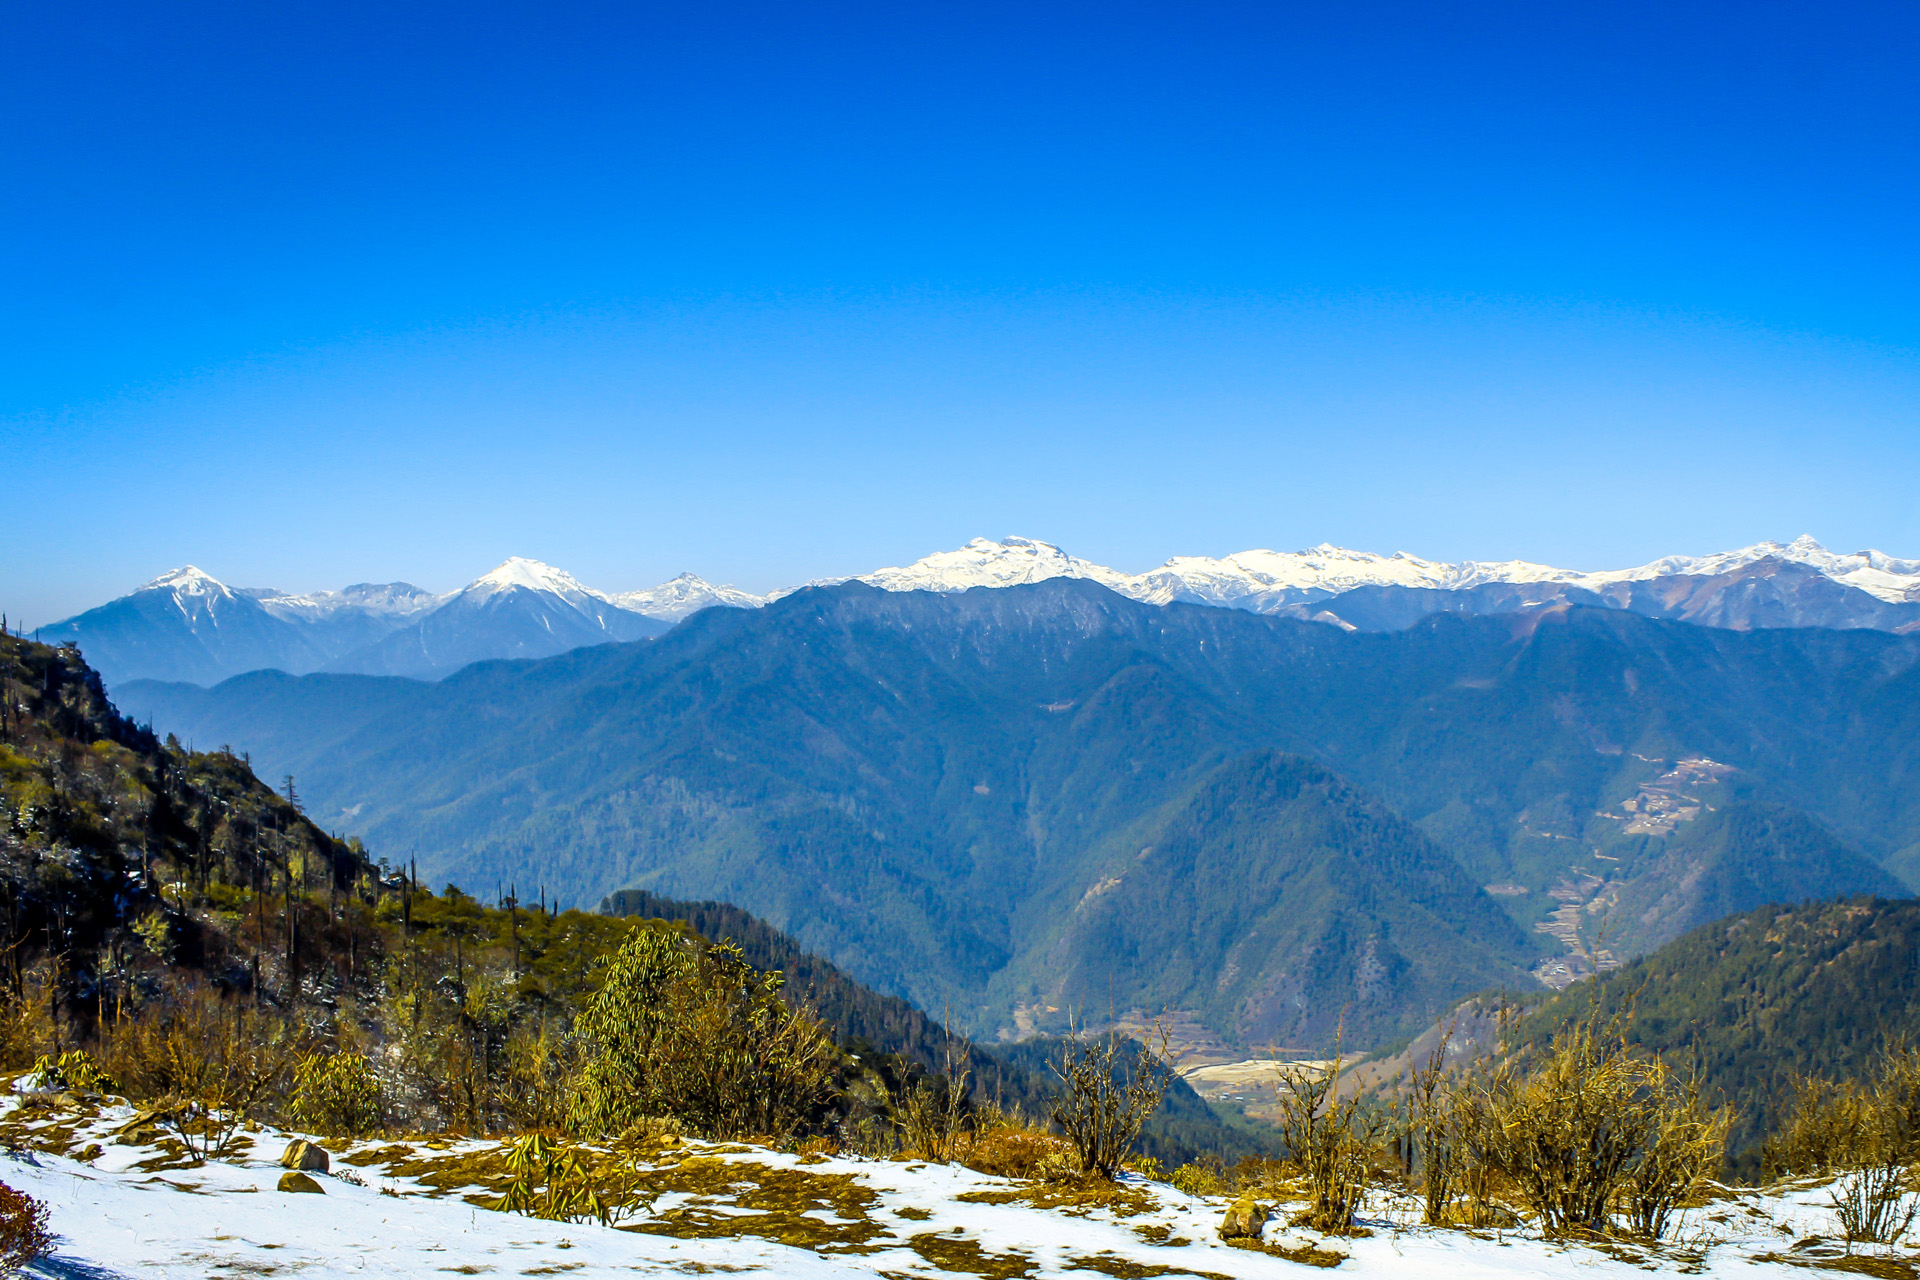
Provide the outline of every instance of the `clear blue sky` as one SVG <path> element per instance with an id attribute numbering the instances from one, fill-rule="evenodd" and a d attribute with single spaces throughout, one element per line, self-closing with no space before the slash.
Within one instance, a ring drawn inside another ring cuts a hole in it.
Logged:
<path id="1" fill-rule="evenodd" d="M 1317 543 L 1597 567 L 1811 532 L 1834 546 L 1920 555 L 1920 10 L 1910 4 L 739 5 L 8 4 L 0 61 L 0 483 L 10 515 L 0 608 L 47 622 L 189 560 L 233 582 L 302 589 L 400 577 L 446 589 L 516 552 L 552 561 L 609 590 L 645 586 L 685 569 L 757 589 L 902 561 L 978 534 L 1026 533 L 1135 571 L 1171 555 Z"/>

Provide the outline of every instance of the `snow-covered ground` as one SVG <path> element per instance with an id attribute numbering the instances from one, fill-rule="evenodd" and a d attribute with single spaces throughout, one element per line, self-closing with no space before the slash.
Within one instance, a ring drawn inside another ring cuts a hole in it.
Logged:
<path id="1" fill-rule="evenodd" d="M 1310 1238 L 1271 1222 L 1265 1251 L 1227 1245 L 1215 1237 L 1226 1201 L 1203 1199 L 1136 1178 L 1104 1205 L 1079 1204 L 959 1167 L 798 1156 L 755 1147 L 686 1143 L 661 1147 L 648 1177 L 659 1193 L 648 1210 L 616 1227 L 547 1221 L 490 1210 L 486 1175 L 499 1169 L 497 1143 L 416 1141 L 333 1143 L 332 1173 L 318 1175 L 322 1196 L 277 1191 L 287 1133 L 260 1131 L 237 1157 L 194 1167 L 124 1129 L 135 1113 L 125 1105 L 28 1111 L 13 1097 L 0 1103 L 0 1129 L 11 1149 L 0 1157 L 0 1179 L 48 1203 L 59 1245 L 33 1274 L 90 1280 L 264 1276 L 573 1276 L 726 1274 L 807 1278 L 940 1276 L 1297 1277 L 1306 1274 L 1283 1250 L 1354 1276 L 1393 1280 L 1536 1276 L 1629 1277 L 1651 1269 L 1747 1277 L 1817 1267 L 1912 1275 L 1908 1249 L 1847 1257 L 1828 1238 L 1836 1232 L 1825 1189 L 1734 1193 L 1687 1214 L 1673 1242 L 1657 1250 L 1544 1242 L 1524 1232 L 1472 1232 L 1414 1227 L 1412 1206 L 1381 1203 L 1368 1218 L 1372 1235 L 1352 1240 Z"/>

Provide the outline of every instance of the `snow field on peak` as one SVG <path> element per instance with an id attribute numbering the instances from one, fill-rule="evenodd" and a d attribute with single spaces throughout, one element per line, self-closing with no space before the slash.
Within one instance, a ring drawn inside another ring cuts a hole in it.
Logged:
<path id="1" fill-rule="evenodd" d="M 617 606 L 652 617 L 674 622 L 698 610 L 716 605 L 742 608 L 763 606 L 771 597 L 757 596 L 730 586 L 716 586 L 687 571 L 671 580 L 652 588 L 609 596 Z"/>
<path id="2" fill-rule="evenodd" d="M 161 574 L 143 585 L 136 591 L 166 590 L 182 596 L 230 596 L 235 593 L 223 583 L 191 564 Z"/>
<path id="3" fill-rule="evenodd" d="M 211 1274 L 299 1274 L 321 1280 L 372 1274 L 425 1277 L 448 1274 L 680 1275 L 711 1271 L 799 1280 L 949 1275 L 983 1270 L 1058 1280 L 1080 1275 L 1205 1275 L 1250 1280 L 1301 1276 L 1300 1264 L 1276 1253 L 1229 1246 L 1215 1238 L 1226 1198 L 1201 1199 L 1132 1175 L 1113 1203 L 1046 1208 L 1023 1185 L 956 1166 L 797 1156 L 742 1144 L 685 1143 L 661 1149 L 643 1169 L 658 1191 L 651 1204 L 621 1227 L 545 1221 L 481 1207 L 495 1192 L 461 1176 L 500 1147 L 480 1140 L 400 1139 L 329 1143 L 334 1172 L 315 1176 L 324 1194 L 280 1193 L 278 1155 L 292 1134 L 267 1128 L 251 1134 L 233 1158 L 194 1166 L 124 1134 L 137 1114 L 125 1104 L 28 1113 L 16 1094 L 0 1105 L 13 1150 L 0 1157 L 0 1179 L 47 1203 L 59 1240 L 42 1273 L 108 1280 L 197 1280 Z M 1577 1272 L 1604 1280 L 1626 1280 L 1666 1267 L 1712 1276 L 1786 1276 L 1829 1260 L 1820 1248 L 1788 1250 L 1790 1242 L 1838 1234 L 1825 1187 L 1780 1192 L 1730 1191 L 1683 1215 L 1670 1246 L 1655 1249 L 1615 1241 L 1605 1249 L 1537 1239 L 1523 1229 L 1494 1236 L 1415 1226 L 1415 1202 L 1376 1195 L 1361 1239 L 1318 1238 L 1283 1226 L 1290 1205 L 1280 1205 L 1262 1237 L 1273 1250 L 1310 1248 L 1339 1257 L 1338 1272 L 1368 1280 L 1506 1280 Z M 1901 1249 L 1890 1259 L 1904 1268 L 1914 1255 Z"/>
<path id="4" fill-rule="evenodd" d="M 1719 576 L 1769 556 L 1808 566 L 1888 602 L 1920 599 L 1920 560 L 1900 560 L 1872 550 L 1839 556 L 1804 534 L 1792 543 L 1762 542 L 1738 550 L 1699 557 L 1673 556 L 1628 569 L 1589 572 L 1563 569 L 1528 561 L 1432 561 L 1402 552 L 1383 555 L 1324 544 L 1292 553 L 1258 548 L 1221 557 L 1177 556 L 1152 570 L 1131 575 L 1075 557 L 1055 545 L 1017 536 L 996 542 L 979 537 L 956 551 L 935 553 L 905 567 L 883 569 L 856 579 L 887 590 L 963 591 L 977 586 L 1000 587 L 1060 577 L 1089 578 L 1143 602 L 1163 604 L 1177 600 L 1260 609 L 1280 607 L 1308 594 L 1335 594 L 1365 586 L 1460 590 L 1491 583 L 1535 584 L 1554 583 L 1595 589 L 1616 583 L 1679 575 Z"/>
<path id="5" fill-rule="evenodd" d="M 977 537 L 959 549 L 932 554 L 903 567 L 888 567 L 858 576 L 854 579 L 888 591 L 929 590 L 952 593 L 978 587 L 997 588 L 1031 583 L 1062 577 L 1091 579 L 1114 588 L 1128 580 L 1127 575 L 1071 556 L 1053 544 L 1020 537 L 1010 537 L 998 543 Z M 848 579 L 821 580 L 821 585 Z"/>
<path id="6" fill-rule="evenodd" d="M 536 560 L 511 556 L 498 567 L 469 584 L 455 595 L 485 598 L 499 592 L 516 588 L 558 595 L 570 601 L 583 599 L 608 600 L 606 595 L 585 586 L 568 573 Z"/>

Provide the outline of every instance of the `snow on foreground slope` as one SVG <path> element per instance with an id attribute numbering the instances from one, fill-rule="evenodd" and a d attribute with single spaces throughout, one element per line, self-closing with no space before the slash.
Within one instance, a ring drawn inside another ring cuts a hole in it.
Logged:
<path id="1" fill-rule="evenodd" d="M 1309 1274 L 1284 1252 L 1349 1275 L 1387 1280 L 1576 1275 L 1625 1279 L 1647 1269 L 1752 1276 L 1810 1267 L 1868 1270 L 1815 1237 L 1835 1232 L 1824 1191 L 1733 1194 L 1687 1214 L 1676 1243 L 1660 1249 L 1551 1243 L 1516 1234 L 1411 1227 L 1411 1205 L 1376 1205 L 1368 1238 L 1310 1239 L 1270 1224 L 1266 1250 L 1225 1245 L 1214 1236 L 1225 1205 L 1135 1178 L 1097 1207 L 957 1167 L 790 1155 L 738 1144 L 669 1143 L 657 1148 L 646 1177 L 658 1194 L 648 1211 L 618 1227 L 551 1222 L 490 1210 L 489 1172 L 500 1170 L 498 1143 L 416 1140 L 333 1143 L 333 1174 L 318 1175 L 324 1195 L 277 1191 L 285 1133 L 263 1129 L 236 1158 L 195 1167 L 142 1137 L 141 1120 L 124 1104 L 28 1109 L 17 1096 L 0 1105 L 0 1179 L 48 1203 L 59 1243 L 33 1274 L 94 1280 L 233 1276 L 678 1275 L 710 1273 L 771 1277 L 1106 1276 L 1282 1277 Z M 1914 1274 L 1904 1252 L 1873 1255 L 1874 1274 Z"/>

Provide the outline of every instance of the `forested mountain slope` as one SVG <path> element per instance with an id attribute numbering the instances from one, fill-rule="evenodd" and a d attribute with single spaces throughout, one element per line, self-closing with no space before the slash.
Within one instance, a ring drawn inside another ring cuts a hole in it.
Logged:
<path id="1" fill-rule="evenodd" d="M 455 889 L 436 895 L 318 829 L 287 796 L 260 784 L 246 760 L 228 753 L 196 753 L 162 742 L 119 715 L 75 652 L 0 634 L 0 890 L 6 963 L 0 983 L 0 1066 L 21 1066 L 43 1049 L 99 1044 L 108 1020 L 157 1003 L 163 991 L 212 990 L 224 1017 L 272 1008 L 288 1020 L 273 1036 L 343 1017 L 368 1037 L 369 1009 L 421 999 L 428 1024 L 450 1001 L 456 1015 L 426 1069 L 473 1103 L 475 1060 L 461 1052 L 470 1036 L 486 1043 L 496 1071 L 525 1047 L 502 1030 L 515 1014 L 538 1026 L 543 1046 L 604 980 L 599 966 L 637 923 L 513 903 L 488 907 Z M 738 907 L 630 894 L 607 906 L 710 941 L 733 940 L 754 969 L 785 974 L 784 999 L 815 1011 L 850 1057 L 842 1076 L 896 1092 L 919 1071 L 938 1072 L 951 1042 L 969 1063 L 975 1099 L 1000 1101 L 1043 1121 L 1056 1084 L 1047 1063 L 1057 1044 L 1030 1044 L 1017 1053 L 976 1048 L 898 997 L 876 994 Z M 1182 1082 L 1174 1080 L 1142 1140 L 1141 1150 L 1176 1164 L 1209 1153 L 1231 1159 L 1266 1147 L 1244 1122 L 1230 1127 Z M 446 1118 L 483 1129 L 513 1109 L 504 1104 Z"/>
<path id="2" fill-rule="evenodd" d="M 1565 1023 L 1597 1011 L 1605 1018 L 1630 1009 L 1629 1039 L 1661 1052 L 1683 1069 L 1697 1061 L 1712 1095 L 1739 1109 L 1730 1150 L 1742 1154 L 1785 1116 L 1796 1074 L 1852 1079 L 1866 1077 L 1876 1057 L 1891 1041 L 1920 1034 L 1920 901 L 1864 898 L 1786 908 L 1762 907 L 1699 928 L 1626 967 L 1555 996 L 1515 1025 L 1515 1044 L 1543 1044 Z"/>
<path id="3" fill-rule="evenodd" d="M 97 991 L 127 954 L 162 954 L 232 987 L 257 983 L 260 963 L 243 946 L 161 896 L 167 876 L 192 893 L 217 883 L 256 885 L 297 882 L 320 892 L 369 879 L 378 872 L 357 845 L 335 839 L 305 817 L 292 799 L 259 782 L 246 761 L 228 752 L 191 752 L 128 721 L 110 705 L 97 675 L 72 652 L 0 633 L 0 895 L 5 899 L 7 985 L 18 995 L 29 963 L 49 963 L 50 1008 L 57 1014 L 64 999 Z"/>
<path id="4" fill-rule="evenodd" d="M 1715 920 L 1741 912 L 1760 900 L 1789 903 L 1817 901 L 1850 891 L 1887 897 L 1902 896 L 1905 888 L 1890 874 L 1871 863 L 1801 811 L 1757 802 L 1738 801 L 1681 826 L 1642 875 L 1618 889 L 1615 902 L 1604 903 L 1623 949 L 1630 953 L 1648 951 L 1674 939 L 1701 920 Z"/>
<path id="5" fill-rule="evenodd" d="M 977 1099 L 1043 1121 L 1059 1084 L 1054 1068 L 1061 1042 L 1043 1037 L 1006 1045 L 978 1045 L 953 1034 L 938 1020 L 900 998 L 873 991 L 753 915 L 725 902 L 672 900 L 636 889 L 611 894 L 601 909 L 615 915 L 682 921 L 707 939 L 725 939 L 739 946 L 756 969 L 781 971 L 794 998 L 805 1002 L 836 1032 L 845 1047 L 864 1060 L 879 1054 L 899 1055 L 938 1077 L 946 1068 L 949 1052 L 957 1049 L 970 1075 L 970 1087 Z M 1271 1154 L 1278 1138 L 1271 1129 L 1242 1117 L 1218 1113 L 1181 1078 L 1171 1078 L 1158 1110 L 1147 1120 L 1136 1149 L 1171 1167 L 1209 1154 L 1230 1161 L 1245 1155 Z M 1139 1046 L 1128 1046 L 1126 1061 L 1138 1057 Z"/>
<path id="6" fill-rule="evenodd" d="M 1531 959 L 1526 927 L 1649 873 L 1689 824 L 1743 798 L 1805 811 L 1870 861 L 1907 875 L 1920 860 L 1920 640 L 1868 631 L 1723 631 L 1576 607 L 1498 618 L 1434 617 L 1400 633 L 1367 634 L 1227 609 L 1137 604 L 1082 579 L 940 596 L 848 585 L 799 592 L 758 611 L 705 611 L 650 644 L 602 646 L 532 663 L 481 663 L 432 686 L 391 679 L 249 675 L 212 690 L 132 684 L 125 699 L 157 724 L 204 742 L 233 742 L 299 779 L 319 810 L 383 848 L 417 847 L 424 867 L 469 883 L 536 880 L 576 901 L 628 886 L 739 902 L 867 982 L 955 1012 L 975 1028 L 1042 1026 L 1069 1007 L 1165 1003 L 1201 1011 L 1227 1034 L 1324 1036 L 1346 1006 L 1352 1035 L 1386 1034 L 1430 1015 L 1453 994 L 1515 976 Z M 1293 931 L 1223 984 L 1209 968 L 1266 919 Z M 1272 753 L 1312 760 L 1338 777 L 1290 792 L 1260 779 L 1303 768 Z M 1831 894 L 1885 885 L 1848 883 L 1844 858 L 1812 889 Z M 1378 847 L 1418 874 L 1370 878 Z"/>

